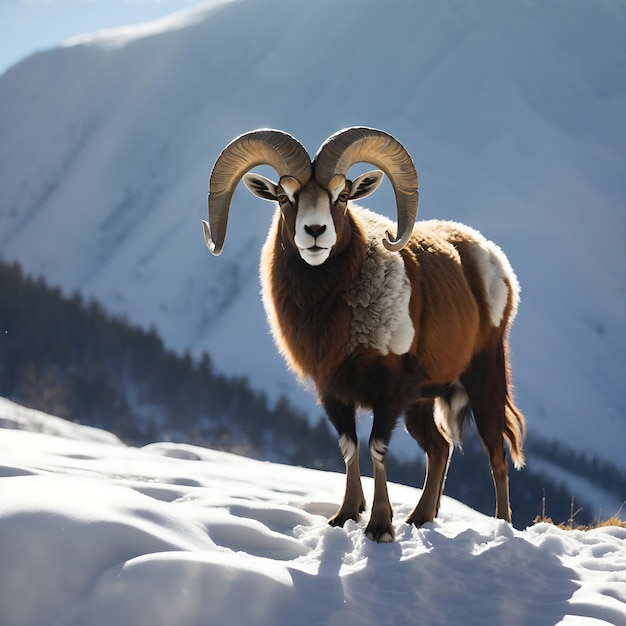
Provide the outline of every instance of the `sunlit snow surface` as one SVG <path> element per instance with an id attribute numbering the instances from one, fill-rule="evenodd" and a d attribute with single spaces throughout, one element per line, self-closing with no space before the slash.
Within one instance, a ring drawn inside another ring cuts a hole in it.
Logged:
<path id="1" fill-rule="evenodd" d="M 363 536 L 364 523 L 349 522 L 344 529 L 328 527 L 325 520 L 336 508 L 344 490 L 342 475 L 261 462 L 211 450 L 166 442 L 138 449 L 126 447 L 108 433 L 64 422 L 0 399 L 0 573 L 0 625 L 91 626 L 118 624 L 138 626 L 233 625 L 328 625 L 442 624 L 485 625 L 626 624 L 626 529 L 610 528 L 571 533 L 543 523 L 521 532 L 504 523 L 484 516 L 446 497 L 437 521 L 418 530 L 401 522 L 419 497 L 419 490 L 391 484 L 398 540 L 391 544 L 374 544 Z M 366 493 L 371 497 L 372 481 L 365 480 Z"/>

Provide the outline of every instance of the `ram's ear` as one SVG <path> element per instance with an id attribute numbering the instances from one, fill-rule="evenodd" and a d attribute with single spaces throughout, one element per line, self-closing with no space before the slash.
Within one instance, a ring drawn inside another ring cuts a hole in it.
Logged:
<path id="1" fill-rule="evenodd" d="M 246 173 L 243 177 L 243 182 L 250 192 L 259 197 L 266 200 L 273 201 L 277 200 L 277 184 L 261 175 L 253 173 Z"/>
<path id="2" fill-rule="evenodd" d="M 350 199 L 357 199 L 365 197 L 374 192 L 382 181 L 384 177 L 384 173 L 379 170 L 373 170 L 359 176 L 351 183 L 350 190 Z"/>

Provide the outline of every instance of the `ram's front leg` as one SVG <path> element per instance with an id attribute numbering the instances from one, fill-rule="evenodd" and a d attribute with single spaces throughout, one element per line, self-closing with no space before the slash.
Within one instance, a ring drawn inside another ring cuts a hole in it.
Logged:
<path id="1" fill-rule="evenodd" d="M 369 448 L 373 463 L 374 473 L 374 495 L 370 519 L 365 531 L 368 539 L 378 542 L 390 542 L 394 540 L 395 532 L 392 522 L 393 513 L 388 494 L 385 461 L 388 446 L 392 431 L 397 419 L 397 413 L 386 406 L 381 410 L 374 410 L 374 419 L 372 431 L 369 442 Z"/>
<path id="2" fill-rule="evenodd" d="M 356 410 L 354 406 L 344 404 L 332 397 L 322 398 L 322 403 L 339 436 L 339 444 L 346 467 L 346 487 L 343 502 L 336 514 L 328 520 L 331 526 L 343 526 L 348 519 L 358 521 L 361 513 L 365 510 L 366 505 L 360 476 L 359 453 L 358 439 L 356 433 Z"/>
<path id="3" fill-rule="evenodd" d="M 348 519 L 359 521 L 360 515 L 366 508 L 366 504 L 361 482 L 359 462 L 358 443 L 346 442 L 340 440 L 340 446 L 343 452 L 346 465 L 346 487 L 343 502 L 336 514 L 329 519 L 329 524 L 333 526 L 343 526 Z"/>

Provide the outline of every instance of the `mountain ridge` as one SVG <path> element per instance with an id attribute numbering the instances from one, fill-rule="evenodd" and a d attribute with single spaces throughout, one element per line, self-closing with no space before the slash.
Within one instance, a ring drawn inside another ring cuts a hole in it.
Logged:
<path id="1" fill-rule="evenodd" d="M 260 301 L 257 274 L 258 254 L 271 220 L 271 209 L 237 189 L 224 252 L 216 261 L 205 250 L 201 232 L 208 174 L 221 148 L 237 134 L 258 126 L 280 127 L 296 135 L 312 154 L 329 134 L 342 127 L 362 124 L 383 128 L 400 138 L 415 160 L 422 188 L 419 218 L 442 217 L 462 221 L 478 228 L 506 251 L 522 285 L 522 301 L 511 339 L 514 382 L 531 430 L 626 467 L 622 447 L 626 407 L 620 388 L 626 365 L 626 264 L 620 243 L 626 224 L 622 208 L 626 187 L 626 127 L 620 113 L 626 109 L 626 4 L 597 2 L 571 7 L 558 2 L 499 3 L 494 0 L 383 4 L 350 0 L 301 5 L 280 0 L 237 0 L 202 4 L 192 23 L 110 47 L 102 34 L 30 57 L 0 77 L 0 183 L 4 189 L 0 218 L 1 255 L 71 293 L 77 289 L 146 328 L 154 326 L 170 348 L 199 355 L 207 349 L 226 373 L 245 375 L 272 398 L 284 393 L 316 417 L 320 413 L 311 394 L 299 389 L 272 346 Z M 392 192 L 385 183 L 367 206 L 394 217 Z"/>

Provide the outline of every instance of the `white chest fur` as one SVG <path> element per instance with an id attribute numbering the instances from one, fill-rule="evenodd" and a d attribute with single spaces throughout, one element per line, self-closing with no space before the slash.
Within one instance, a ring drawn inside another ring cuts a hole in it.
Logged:
<path id="1" fill-rule="evenodd" d="M 392 231 L 394 226 L 391 221 L 364 209 L 355 208 L 355 213 L 361 221 L 368 235 L 367 254 L 361 272 L 342 296 L 352 311 L 352 322 L 348 348 L 349 353 L 360 347 L 372 348 L 384 355 L 389 353 L 402 354 L 408 352 L 414 337 L 414 329 L 409 313 L 409 302 L 411 294 L 411 288 L 401 255 L 389 251 L 381 244 L 386 230 Z"/>

